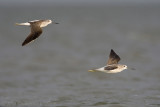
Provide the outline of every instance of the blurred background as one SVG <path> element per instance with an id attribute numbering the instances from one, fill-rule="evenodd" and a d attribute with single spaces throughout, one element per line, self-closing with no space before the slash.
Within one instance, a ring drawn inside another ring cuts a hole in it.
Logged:
<path id="1" fill-rule="evenodd" d="M 89 107 L 93 106 L 104 107 L 156 107 L 160 106 L 160 65 L 160 56 L 160 1 L 156 0 L 74 0 L 1 0 L 0 3 L 0 59 L 0 106 L 43 106 L 66 107 L 73 107 L 77 106 L 82 107 Z M 30 31 L 30 28 L 26 26 L 16 26 L 15 23 L 26 22 L 38 19 L 50 19 L 60 23 L 59 25 L 51 24 L 44 28 L 42 35 L 32 43 L 22 47 L 21 44 L 28 35 Z M 116 74 L 109 74 L 101 72 L 88 72 L 88 70 L 105 66 L 111 49 L 114 49 L 117 54 L 121 57 L 120 63 L 128 65 L 128 69 Z M 131 70 L 131 68 L 135 68 L 137 70 Z"/>

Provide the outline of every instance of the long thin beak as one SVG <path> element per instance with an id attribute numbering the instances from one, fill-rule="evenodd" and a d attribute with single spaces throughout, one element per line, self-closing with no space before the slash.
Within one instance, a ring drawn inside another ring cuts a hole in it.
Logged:
<path id="1" fill-rule="evenodd" d="M 132 70 L 137 70 L 134 68 L 126 68 Z"/>
<path id="2" fill-rule="evenodd" d="M 54 22 L 54 24 L 58 24 L 60 23 Z"/>
<path id="3" fill-rule="evenodd" d="M 134 68 L 129 68 L 132 70 L 137 70 Z"/>

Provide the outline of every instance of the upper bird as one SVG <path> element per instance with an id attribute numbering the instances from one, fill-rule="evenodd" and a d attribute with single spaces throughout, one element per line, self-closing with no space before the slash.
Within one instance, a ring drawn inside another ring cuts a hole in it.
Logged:
<path id="1" fill-rule="evenodd" d="M 117 63 L 120 61 L 120 57 L 115 53 L 113 49 L 111 49 L 111 50 L 108 61 L 106 66 L 96 69 L 92 70 L 88 70 L 91 72 L 97 71 L 101 71 L 107 73 L 117 73 L 122 71 L 128 68 L 126 67 L 128 66 L 119 64 Z"/>
<path id="2" fill-rule="evenodd" d="M 27 38 L 26 38 L 22 44 L 22 46 L 23 46 L 31 42 L 32 41 L 33 41 L 37 38 L 42 34 L 42 27 L 48 26 L 47 25 L 52 23 L 52 21 L 50 20 L 32 20 L 34 21 L 30 21 L 25 23 L 16 23 L 16 25 L 23 25 L 30 26 L 31 27 L 31 31 Z M 53 22 L 56 24 L 59 24 L 55 22 Z"/>

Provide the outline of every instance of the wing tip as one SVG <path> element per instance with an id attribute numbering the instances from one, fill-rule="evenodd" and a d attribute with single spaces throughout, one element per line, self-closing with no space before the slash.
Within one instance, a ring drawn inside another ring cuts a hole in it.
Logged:
<path id="1" fill-rule="evenodd" d="M 35 40 L 33 40 L 29 41 L 29 42 L 25 40 L 22 44 L 22 46 L 24 46 L 28 44 L 33 41 Z"/>
<path id="2" fill-rule="evenodd" d="M 109 55 L 109 58 L 107 64 L 107 65 L 114 64 L 118 64 L 118 62 L 119 62 L 121 58 L 120 59 L 119 55 L 116 54 L 112 48 Z"/>
<path id="3" fill-rule="evenodd" d="M 24 41 L 22 44 L 22 46 L 25 46 L 27 43 Z"/>
<path id="4" fill-rule="evenodd" d="M 111 49 L 111 53 L 115 53 L 113 49 Z"/>
<path id="5" fill-rule="evenodd" d="M 24 46 L 26 45 L 22 43 L 22 46 Z"/>

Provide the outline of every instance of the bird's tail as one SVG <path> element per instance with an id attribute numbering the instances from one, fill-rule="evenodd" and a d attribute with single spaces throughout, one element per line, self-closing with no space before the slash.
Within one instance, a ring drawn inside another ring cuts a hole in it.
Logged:
<path id="1" fill-rule="evenodd" d="M 16 23 L 16 25 L 21 25 L 30 26 L 30 23 L 26 23 L 28 22 L 24 23 Z"/>

